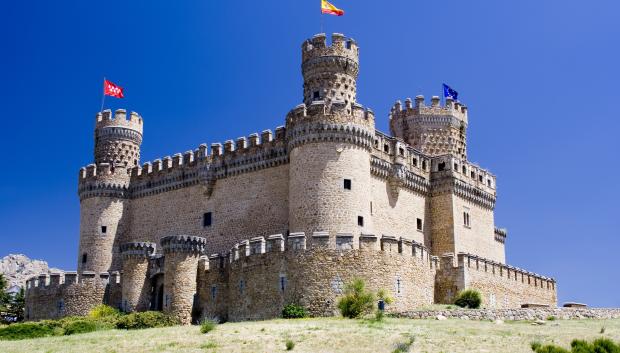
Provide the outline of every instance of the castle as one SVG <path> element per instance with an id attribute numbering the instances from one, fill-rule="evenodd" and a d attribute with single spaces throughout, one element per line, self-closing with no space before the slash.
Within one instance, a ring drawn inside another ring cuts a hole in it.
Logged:
<path id="1" fill-rule="evenodd" d="M 179 318 L 185 324 L 204 316 L 232 320 L 261 319 L 279 316 L 284 305 L 291 303 L 303 305 L 313 315 L 333 315 L 344 285 L 354 277 L 363 278 L 371 289 L 386 289 L 395 300 L 387 309 L 393 312 L 403 312 L 434 303 L 451 303 L 459 290 L 475 288 L 483 295 L 483 307 L 512 308 L 531 303 L 556 306 L 556 280 L 505 264 L 505 230 L 495 227 L 496 176 L 467 160 L 467 107 L 447 97 L 443 106 L 436 95 L 428 101 L 422 96 L 396 103 L 390 110 L 390 136 L 375 129 L 375 113 L 356 102 L 356 81 L 359 70 L 359 49 L 356 41 L 334 33 L 330 43 L 322 33 L 302 43 L 303 102 L 288 112 L 284 126 L 221 143 L 216 143 L 140 165 L 140 147 L 143 136 L 143 118 L 135 112 L 106 110 L 96 115 L 94 163 L 80 169 L 77 183 L 80 202 L 80 240 L 76 271 L 43 275 L 27 280 L 26 318 L 30 320 L 85 314 L 95 305 L 106 303 L 126 311 L 161 310 Z"/>

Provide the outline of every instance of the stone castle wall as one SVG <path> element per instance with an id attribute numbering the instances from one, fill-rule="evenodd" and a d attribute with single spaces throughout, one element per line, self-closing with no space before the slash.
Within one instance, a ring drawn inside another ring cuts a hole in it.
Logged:
<path id="1" fill-rule="evenodd" d="M 26 297 L 25 320 L 32 320 L 53 319 L 68 316 L 86 316 L 90 310 L 96 306 L 105 303 L 118 307 L 121 295 L 120 277 L 117 272 L 111 276 L 107 273 L 96 274 L 92 272 L 84 272 L 80 274 L 67 272 L 35 277 L 26 282 Z"/>
<path id="2" fill-rule="evenodd" d="M 388 310 L 398 312 L 433 303 L 434 279 L 437 262 L 422 245 L 394 238 L 379 239 L 375 236 L 366 236 L 359 239 L 360 244 L 353 246 L 353 238 L 314 241 L 310 247 L 306 243 L 306 235 L 289 237 L 285 249 L 283 245 L 284 237 L 274 236 L 267 239 L 254 238 L 232 250 L 230 257 L 210 256 L 208 263 L 198 275 L 199 287 L 199 306 L 202 317 L 225 317 L 232 321 L 280 317 L 283 306 L 290 303 L 304 305 L 312 316 L 334 315 L 338 298 L 343 294 L 345 284 L 356 278 L 363 278 L 369 290 L 385 289 L 395 300 Z"/>
<path id="3" fill-rule="evenodd" d="M 517 308 L 524 304 L 532 303 L 537 304 L 544 304 L 553 307 L 557 306 L 557 290 L 555 280 L 517 268 L 469 254 L 460 253 L 456 258 L 451 254 L 442 255 L 440 269 L 437 274 L 435 298 L 438 303 L 451 303 L 458 292 L 464 289 L 476 289 L 482 294 L 482 306 L 486 308 Z"/>

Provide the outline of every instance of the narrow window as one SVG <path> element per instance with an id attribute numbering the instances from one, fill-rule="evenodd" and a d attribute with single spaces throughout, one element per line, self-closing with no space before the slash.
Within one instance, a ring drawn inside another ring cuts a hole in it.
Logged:
<path id="1" fill-rule="evenodd" d="M 352 43 L 351 41 L 347 41 L 346 44 L 346 49 L 351 49 Z"/>
<path id="2" fill-rule="evenodd" d="M 370 214 L 373 215 L 373 205 L 371 200 L 370 205 Z"/>
<path id="3" fill-rule="evenodd" d="M 464 226 L 469 227 L 470 227 L 470 216 L 468 212 L 464 212 L 463 214 Z"/>
<path id="4" fill-rule="evenodd" d="M 412 160 L 412 162 L 413 166 L 417 167 L 418 163 L 417 157 L 416 159 L 415 156 Z"/>
<path id="5" fill-rule="evenodd" d="M 401 279 L 399 278 L 398 277 L 396 281 L 397 289 L 397 294 L 400 294 L 401 292 Z"/>
<path id="6" fill-rule="evenodd" d="M 352 186 L 351 179 L 344 179 L 344 189 L 349 190 L 353 189 L 352 188 Z"/>
<path id="7" fill-rule="evenodd" d="M 314 91 L 313 94 L 313 99 L 317 100 L 320 99 L 320 91 Z"/>
<path id="8" fill-rule="evenodd" d="M 286 286 L 286 276 L 282 275 L 280 275 L 280 290 L 283 292 L 285 290 Z"/>
<path id="9" fill-rule="evenodd" d="M 82 256 L 82 263 L 86 263 L 87 261 L 87 253 L 83 253 Z"/>
<path id="10" fill-rule="evenodd" d="M 456 171 L 458 171 L 458 167 L 457 163 L 454 163 L 454 168 L 452 168 Z"/>
<path id="11" fill-rule="evenodd" d="M 211 297 L 213 301 L 216 298 L 217 288 L 214 284 L 211 288 Z"/>
<path id="12" fill-rule="evenodd" d="M 358 216 L 358 226 L 364 226 L 364 220 L 363 216 Z"/>
<path id="13" fill-rule="evenodd" d="M 442 162 L 438 164 L 438 171 L 443 171 L 445 168 L 445 162 Z"/>
<path id="14" fill-rule="evenodd" d="M 404 156 L 404 149 L 403 148 L 399 148 L 399 154 L 402 156 Z"/>
<path id="15" fill-rule="evenodd" d="M 208 212 L 203 214 L 203 227 L 208 227 L 212 225 L 212 212 Z"/>
<path id="16" fill-rule="evenodd" d="M 387 153 L 389 152 L 389 146 L 388 144 L 384 144 L 384 152 Z"/>
<path id="17" fill-rule="evenodd" d="M 479 175 L 479 182 L 483 182 L 483 176 L 481 175 Z"/>
<path id="18" fill-rule="evenodd" d="M 423 161 L 422 164 L 422 169 L 425 170 L 426 170 L 426 161 Z"/>
<path id="19" fill-rule="evenodd" d="M 242 296 L 244 294 L 244 290 L 245 286 L 244 280 L 240 280 L 239 285 L 239 291 Z"/>
<path id="20" fill-rule="evenodd" d="M 487 181 L 488 186 L 491 187 L 491 181 L 489 178 Z"/>
<path id="21" fill-rule="evenodd" d="M 462 166 L 462 173 L 465 174 L 466 174 L 466 167 L 464 166 Z"/>
<path id="22" fill-rule="evenodd" d="M 473 170 L 471 173 L 471 178 L 475 179 L 475 173 Z"/>
<path id="23" fill-rule="evenodd" d="M 102 234 L 106 234 L 107 232 L 107 226 L 101 226 L 101 232 Z"/>
<path id="24" fill-rule="evenodd" d="M 422 230 L 423 228 L 423 224 L 422 219 L 418 218 L 417 218 L 416 222 L 417 230 Z"/>

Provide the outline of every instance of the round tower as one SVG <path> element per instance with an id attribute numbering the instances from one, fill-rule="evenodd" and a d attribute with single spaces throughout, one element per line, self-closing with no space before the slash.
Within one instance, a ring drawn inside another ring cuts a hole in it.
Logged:
<path id="1" fill-rule="evenodd" d="M 199 258 L 205 251 L 206 239 L 201 237 L 182 235 L 176 236 L 167 236 L 162 238 L 160 242 L 164 253 L 164 290 L 163 311 L 179 319 L 180 323 L 185 325 L 191 324 L 193 304 L 197 286 L 197 271 Z"/>
<path id="2" fill-rule="evenodd" d="M 127 193 L 130 179 L 129 168 L 139 164 L 139 149 L 142 138 L 142 119 L 137 113 L 132 112 L 127 120 L 126 110 L 117 110 L 113 118 L 110 109 L 97 114 L 95 132 L 95 163 L 81 169 L 79 174 L 78 193 L 80 200 L 80 240 L 78 256 L 78 272 L 86 271 L 103 272 L 115 270 L 120 270 L 121 264 L 118 243 L 122 236 L 126 221 Z"/>
<path id="3" fill-rule="evenodd" d="M 108 163 L 114 168 L 121 167 L 131 167 L 139 165 L 140 159 L 140 146 L 142 141 L 143 123 L 142 119 L 139 114 L 132 111 L 128 120 L 124 109 L 120 109 L 115 112 L 113 119 L 110 109 L 97 114 L 97 118 L 95 132 L 95 164 Z"/>
<path id="4" fill-rule="evenodd" d="M 336 233 L 348 233 L 353 235 L 355 244 L 360 233 L 372 231 L 370 215 L 370 151 L 374 137 L 374 114 L 356 103 L 356 81 L 358 73 L 358 47 L 354 40 L 335 33 L 329 46 L 325 34 L 318 34 L 302 44 L 302 72 L 304 79 L 304 103 L 293 109 L 287 116 L 287 134 L 290 161 L 289 188 L 289 232 L 305 232 L 309 235 L 316 231 L 328 231 L 333 245 Z"/>
<path id="5" fill-rule="evenodd" d="M 148 278 L 148 273 L 149 259 L 155 253 L 156 244 L 149 242 L 133 242 L 129 243 L 125 243 L 120 246 L 120 250 L 122 258 L 122 274 L 121 278 L 122 284 L 122 307 L 125 312 L 138 311 L 145 311 L 150 308 L 151 288 Z"/>

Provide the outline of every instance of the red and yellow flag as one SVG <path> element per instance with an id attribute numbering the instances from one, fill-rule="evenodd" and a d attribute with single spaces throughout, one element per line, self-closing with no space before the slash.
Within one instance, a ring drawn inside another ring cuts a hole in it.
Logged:
<path id="1" fill-rule="evenodd" d="M 333 15 L 340 16 L 344 15 L 344 11 L 336 7 L 329 2 L 325 0 L 321 0 L 321 12 L 324 14 L 328 14 Z"/>

